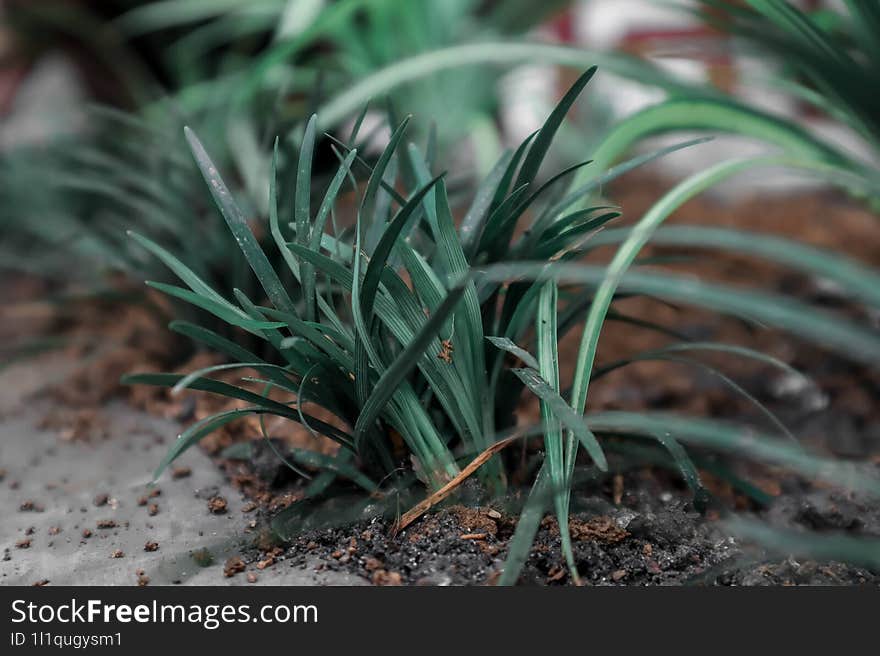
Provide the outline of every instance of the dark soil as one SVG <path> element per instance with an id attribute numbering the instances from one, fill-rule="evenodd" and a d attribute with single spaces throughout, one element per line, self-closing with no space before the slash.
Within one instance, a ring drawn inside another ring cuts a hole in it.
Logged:
<path id="1" fill-rule="evenodd" d="M 732 538 L 717 512 L 697 513 L 685 491 L 671 491 L 663 473 L 656 477 L 645 470 L 626 475 L 621 503 L 617 506 L 600 490 L 589 490 L 592 494 L 575 498 L 571 527 L 576 564 L 584 585 L 880 585 L 880 572 L 838 562 L 782 557 Z M 271 542 L 258 543 L 242 556 L 249 562 L 271 566 L 311 567 L 355 573 L 378 585 L 492 585 L 497 579 L 507 554 L 507 546 L 515 528 L 517 514 L 504 502 L 467 506 L 455 501 L 443 509 L 428 514 L 400 533 L 393 536 L 393 521 L 381 517 L 302 533 L 282 549 Z M 818 491 L 780 497 L 768 510 L 752 513 L 775 527 L 880 537 L 880 508 L 834 492 Z M 557 521 L 548 515 L 542 523 L 519 582 L 526 585 L 564 585 L 572 583 L 562 555 Z M 461 496 L 474 498 L 472 490 Z"/>

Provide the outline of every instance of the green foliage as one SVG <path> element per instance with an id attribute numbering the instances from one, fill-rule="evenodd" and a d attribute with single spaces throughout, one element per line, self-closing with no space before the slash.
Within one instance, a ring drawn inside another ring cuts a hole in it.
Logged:
<path id="1" fill-rule="evenodd" d="M 475 0 L 429 3 L 394 0 L 349 0 L 329 3 L 309 0 L 261 0 L 244 4 L 227 0 L 122 1 L 77 4 L 51 0 L 44 3 L 17 3 L 9 9 L 11 25 L 33 49 L 28 56 L 68 43 L 119 92 L 96 98 L 125 110 L 97 108 L 89 113 L 86 133 L 56 139 L 43 146 L 9 151 L 0 158 L 0 253 L 3 269 L 20 270 L 61 282 L 76 281 L 95 291 L 107 286 L 108 274 L 124 274 L 130 281 L 164 276 L 123 235 L 129 227 L 183 258 L 194 272 L 219 289 L 240 288 L 252 297 L 248 267 L 237 262 L 235 241 L 220 226 L 198 182 L 199 174 L 176 135 L 186 121 L 211 143 L 215 163 L 270 258 L 278 256 L 269 239 L 277 240 L 277 228 L 270 229 L 266 194 L 272 133 L 284 137 L 276 167 L 282 185 L 296 176 L 300 147 L 309 150 L 300 126 L 311 109 L 320 106 L 318 131 L 336 126 L 373 98 L 388 98 L 391 106 L 405 106 L 424 118 L 416 123 L 424 137 L 430 116 L 441 117 L 441 146 L 467 134 L 476 135 L 477 159 L 487 163 L 501 146 L 492 115 L 498 102 L 492 89 L 504 68 L 521 62 L 540 61 L 581 68 L 597 60 L 618 74 L 680 90 L 691 88 L 637 59 L 521 40 L 522 34 L 567 3 L 507 2 L 489 6 Z M 316 186 L 326 186 L 334 170 L 329 156 L 311 164 Z M 359 140 L 362 154 L 377 132 L 373 128 Z M 295 197 L 283 196 L 281 214 L 297 202 Z M 350 173 L 360 179 L 364 171 L 360 159 Z M 188 237 L 196 232 L 205 238 L 196 245 Z M 464 239 L 465 255 L 471 255 L 472 243 Z M 433 158 L 436 145 L 426 149 L 425 158 Z M 299 194 L 299 217 L 305 198 Z"/>
<path id="2" fill-rule="evenodd" d="M 165 284 L 173 281 L 166 267 L 171 252 L 187 261 L 187 268 L 209 287 L 239 288 L 252 295 L 256 290 L 247 265 L 238 259 L 236 242 L 212 207 L 211 196 L 205 192 L 200 173 L 181 139 L 166 136 L 176 121 L 151 122 L 116 110 L 94 107 L 89 113 L 92 132 L 0 155 L 0 266 L 4 271 L 23 271 L 52 283 L 57 290 L 58 304 L 72 303 L 79 297 L 122 292 L 135 299 L 143 289 L 138 283 L 146 277 Z M 269 171 L 258 154 L 268 153 L 268 148 L 229 148 L 219 166 L 230 173 L 239 203 L 263 242 L 267 241 L 265 190 Z M 180 303 L 181 318 L 203 322 L 212 315 Z M 210 322 L 211 329 L 229 335 L 227 321 Z M 253 125 L 239 119 L 238 132 L 253 131 Z M 142 245 L 148 240 L 156 258 L 147 256 Z M 125 237 L 129 227 L 138 232 L 134 240 Z M 208 120 L 213 135 L 219 126 Z M 254 186 L 260 186 L 260 193 L 250 193 Z"/>
<path id="3" fill-rule="evenodd" d="M 239 288 L 254 297 L 249 268 L 238 260 L 236 242 L 221 226 L 199 181 L 199 173 L 177 135 L 186 121 L 211 144 L 215 163 L 270 260 L 277 257 L 278 226 L 271 224 L 265 191 L 271 178 L 267 159 L 273 148 L 269 135 L 284 136 L 273 181 L 312 178 L 315 186 L 327 187 L 333 157 L 315 162 L 305 155 L 315 147 L 315 125 L 307 139 L 297 127 L 315 106 L 344 93 L 354 81 L 369 77 L 395 62 L 454 44 L 513 37 L 523 33 L 565 3 L 554 1 L 535 6 L 525 2 L 488 7 L 475 0 L 429 3 L 394 0 L 261 0 L 245 3 L 223 0 L 130 1 L 82 2 L 73 7 L 60 0 L 14 4 L 9 9 L 10 26 L 29 48 L 17 54 L 26 59 L 70 45 L 84 64 L 83 75 L 102 78 L 94 100 L 122 109 L 95 108 L 88 113 L 85 132 L 52 139 L 48 144 L 6 151 L 0 157 L 0 266 L 67 284 L 73 282 L 95 294 L 120 279 L 168 281 L 165 273 L 123 234 L 128 227 L 182 258 L 196 274 L 218 289 Z M 426 115 L 445 116 L 442 135 L 450 141 L 478 131 L 492 153 L 500 141 L 491 118 L 496 102 L 493 86 L 501 72 L 487 66 L 453 71 L 425 71 L 403 88 L 389 90 L 389 105 L 404 105 Z M 309 195 L 283 196 L 279 214 L 294 206 L 301 221 Z M 360 139 L 365 146 L 374 138 L 381 124 Z M 297 175 L 297 167 L 308 163 L 312 176 Z M 359 179 L 364 169 L 356 165 L 349 173 Z M 197 311 L 187 316 L 204 322 L 206 315 Z M 306 318 L 314 320 L 315 308 L 306 306 Z M 211 328 L 224 333 L 224 323 L 216 322 Z M 307 265 L 304 285 L 313 284 Z M 194 234 L 204 235 L 198 244 L 189 238 Z M 337 114 L 336 124 L 349 116 Z M 328 219 L 329 204 L 320 219 Z"/>
<path id="4" fill-rule="evenodd" d="M 806 14 L 787 0 L 748 0 L 747 4 L 725 0 L 701 0 L 702 4 L 715 11 L 700 11 L 700 16 L 740 39 L 743 52 L 773 63 L 779 72 L 767 81 L 774 89 L 810 106 L 859 138 L 875 159 L 880 152 L 880 101 L 873 91 L 880 82 L 880 14 L 875 3 L 848 1 L 840 8 Z M 663 80 L 658 84 L 670 93 L 666 100 L 637 112 L 611 128 L 594 156 L 599 170 L 609 165 L 638 143 L 651 136 L 682 131 L 693 132 L 730 133 L 754 138 L 781 151 L 788 160 L 780 163 L 812 172 L 874 202 L 880 195 L 880 174 L 875 161 L 865 161 L 806 127 L 708 87 L 674 88 Z M 582 172 L 580 182 L 590 179 L 592 172 Z"/>
<path id="5" fill-rule="evenodd" d="M 880 336 L 871 330 L 790 299 L 712 284 L 638 265 L 636 256 L 652 237 L 712 248 L 734 248 L 831 278 L 865 301 L 876 303 L 876 274 L 845 260 L 778 240 L 732 231 L 700 230 L 693 234 L 659 227 L 667 216 L 689 198 L 725 176 L 757 164 L 749 160 L 724 163 L 679 184 L 628 230 L 611 231 L 603 243 L 621 244 L 609 267 L 578 263 L 616 214 L 601 206 L 572 212 L 569 208 L 602 183 L 652 156 L 621 165 L 567 196 L 557 192 L 567 175 L 550 176 L 551 184 L 538 184 L 537 175 L 563 117 L 593 73 L 590 69 L 574 85 L 540 131 L 513 153 L 505 153 L 476 193 L 457 230 L 444 180 L 414 143 L 404 147 L 407 120 L 402 121 L 373 167 L 361 194 L 354 232 L 325 231 L 327 211 L 342 201 L 342 184 L 357 159 L 356 149 L 346 146 L 329 189 L 316 213 L 303 199 L 313 193 L 310 165 L 314 119 L 307 130 L 287 225 L 279 220 L 278 197 L 291 193 L 272 182 L 269 199 L 275 250 L 284 255 L 273 263 L 242 218 L 242 213 L 197 136 L 186 133 L 198 166 L 262 291 L 253 297 L 235 289 L 233 302 L 208 285 L 179 258 L 142 238 L 136 240 L 164 262 L 187 288 L 162 288 L 255 335 L 273 354 L 273 363 L 210 331 L 182 322 L 173 327 L 227 355 L 233 362 L 186 375 L 134 374 L 127 382 L 199 390 L 247 402 L 247 407 L 204 419 L 184 432 L 157 469 L 157 477 L 180 453 L 219 426 L 247 414 L 274 415 L 296 421 L 340 444 L 336 457 L 294 456 L 298 466 L 322 471 L 321 491 L 337 476 L 373 492 L 397 484 L 401 473 L 412 470 L 429 491 L 439 489 L 479 453 L 517 427 L 507 408 L 525 393 L 538 397 L 543 422 L 526 433 L 543 435 L 545 459 L 512 542 L 503 581 L 514 583 L 544 509 L 552 505 L 561 527 L 563 550 L 574 577 L 578 578 L 567 529 L 568 507 L 576 461 L 606 470 L 609 436 L 654 440 L 697 495 L 704 493 L 691 453 L 706 449 L 785 466 L 796 472 L 875 493 L 880 492 L 878 477 L 810 454 L 785 438 L 706 419 L 646 413 L 584 413 L 589 385 L 609 370 L 592 366 L 605 320 L 626 318 L 614 306 L 625 295 L 645 294 L 758 321 L 869 362 L 880 362 Z M 659 351 L 637 354 L 613 367 L 653 358 L 700 363 L 685 357 L 703 350 L 726 352 L 790 370 L 784 363 L 734 344 L 673 342 Z M 564 333 L 583 319 L 585 323 L 571 391 L 561 385 L 557 346 Z M 265 386 L 261 393 L 209 378 L 212 372 L 239 367 L 258 371 Z M 496 454 L 478 471 L 484 482 L 497 492 L 508 484 L 503 459 Z M 332 424 L 307 415 L 301 406 L 307 400 L 341 420 Z M 391 435 L 401 437 L 407 453 L 396 451 Z M 510 368 L 505 358 L 518 358 L 526 367 Z M 268 398 L 270 389 L 283 392 L 285 401 Z M 655 330 L 660 328 L 644 321 L 632 325 Z"/>
<path id="6" fill-rule="evenodd" d="M 724 29 L 744 38 L 759 54 L 768 55 L 781 63 L 786 77 L 783 88 L 823 110 L 861 135 L 876 151 L 880 150 L 880 101 L 873 90 L 880 81 L 880 8 L 875 3 L 847 0 L 841 9 L 805 13 L 786 0 L 748 0 L 749 7 L 735 6 L 724 1 L 708 0 L 707 4 L 719 6 L 726 10 L 716 22 Z"/>

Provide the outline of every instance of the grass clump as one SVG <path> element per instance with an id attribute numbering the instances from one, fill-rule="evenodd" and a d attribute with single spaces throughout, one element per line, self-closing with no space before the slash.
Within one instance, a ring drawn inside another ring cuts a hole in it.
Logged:
<path id="1" fill-rule="evenodd" d="M 792 372 L 785 363 L 742 346 L 676 339 L 664 348 L 600 367 L 594 366 L 599 337 L 607 321 L 628 322 L 647 330 L 670 330 L 631 318 L 616 308 L 617 301 L 636 293 L 692 305 L 780 328 L 843 353 L 875 362 L 880 360 L 880 336 L 846 318 L 828 315 L 796 300 L 708 283 L 668 272 L 637 255 L 656 233 L 670 243 L 737 249 L 772 260 L 781 240 L 731 231 L 657 232 L 666 217 L 689 198 L 750 164 L 729 161 L 680 183 L 630 228 L 603 233 L 618 250 L 608 266 L 582 264 L 604 227 L 620 215 L 614 207 L 584 203 L 600 184 L 682 145 L 631 160 L 576 186 L 570 181 L 586 161 L 546 178 L 539 177 L 544 159 L 565 116 L 594 73 L 592 68 L 578 79 L 543 125 L 514 151 L 504 153 L 456 220 L 445 178 L 430 153 L 404 142 L 409 118 L 399 122 L 381 156 L 370 166 L 345 142 L 336 139 L 338 168 L 324 195 L 312 203 L 311 171 L 317 119 L 307 125 L 292 192 L 276 186 L 274 171 L 280 152 L 276 145 L 268 196 L 271 244 L 284 266 L 278 271 L 253 233 L 201 142 L 191 130 L 185 135 L 210 192 L 262 290 L 258 297 L 234 288 L 231 300 L 214 289 L 181 260 L 143 235 L 133 238 L 170 268 L 185 286 L 153 284 L 158 290 L 197 306 L 268 345 L 277 358 L 273 362 L 206 328 L 178 321 L 171 326 L 228 357 L 230 362 L 186 374 L 134 374 L 127 382 L 205 391 L 246 402 L 246 406 L 207 417 L 184 430 L 156 471 L 157 478 L 177 456 L 216 428 L 248 415 L 275 415 L 298 423 L 340 445 L 334 456 L 294 449 L 289 464 L 310 479 L 306 496 L 319 497 L 335 479 L 343 479 L 373 495 L 418 479 L 428 493 L 426 508 L 474 472 L 493 493 L 507 489 L 510 476 L 502 447 L 526 436 L 543 436 L 543 455 L 509 551 L 502 582 L 514 583 L 544 511 L 551 506 L 559 522 L 563 550 L 574 580 L 578 580 L 568 529 L 569 499 L 579 469 L 608 470 L 608 454 L 622 443 L 656 444 L 700 499 L 705 494 L 692 453 L 707 450 L 783 465 L 799 473 L 878 492 L 876 476 L 810 455 L 780 432 L 777 421 L 763 431 L 711 420 L 648 412 L 585 412 L 592 384 L 608 371 L 645 358 L 697 362 L 699 352 L 725 352 Z M 779 260 L 872 295 L 878 275 L 843 259 L 786 242 Z M 583 329 L 569 390 L 559 360 L 559 340 L 579 326 Z M 525 393 L 539 399 L 542 420 L 538 426 L 518 426 L 513 412 Z M 340 230 L 333 219 L 347 182 L 357 199 L 353 229 Z M 257 371 L 240 386 L 211 378 L 212 373 L 233 369 Z M 354 165 L 370 168 L 366 185 L 358 186 L 351 176 Z M 732 392 L 743 394 L 773 419 L 772 413 L 733 383 Z M 279 196 L 287 193 L 291 212 L 279 213 Z M 308 411 L 315 405 L 334 417 L 321 419 Z"/>

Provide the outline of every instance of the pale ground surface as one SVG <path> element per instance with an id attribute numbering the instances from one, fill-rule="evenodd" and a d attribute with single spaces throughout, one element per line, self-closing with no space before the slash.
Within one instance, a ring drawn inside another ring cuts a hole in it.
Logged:
<path id="1" fill-rule="evenodd" d="M 150 517 L 146 506 L 138 506 L 138 498 L 146 493 L 150 474 L 179 428 L 173 423 L 133 411 L 122 403 L 112 403 L 106 410 L 108 437 L 90 442 L 65 442 L 56 431 L 37 428 L 51 402 L 44 400 L 24 403 L 20 400 L 43 383 L 49 370 L 57 375 L 59 362 L 53 357 L 51 369 L 45 359 L 0 371 L 0 470 L 6 470 L 0 486 L 0 585 L 30 585 L 47 578 L 52 585 L 135 585 L 138 570 L 143 570 L 153 586 L 179 582 L 186 585 L 249 585 L 244 572 L 230 578 L 223 577 L 223 563 L 255 534 L 245 531 L 254 514 L 240 512 L 245 501 L 204 454 L 193 448 L 177 461 L 193 470 L 191 476 L 173 481 L 166 473 L 158 483 L 161 495 L 149 501 L 158 503 L 159 513 Z M 313 565 L 294 567 L 283 561 L 258 573 L 257 585 L 354 585 L 364 583 L 360 578 L 337 572 L 315 572 Z M 209 513 L 206 500 L 215 494 L 226 498 L 230 510 L 221 516 Z M 201 568 L 190 554 L 205 548 L 212 553 L 214 564 Z M 22 504 L 29 500 L 44 507 L 44 512 L 19 511 Z M 110 529 L 96 528 L 99 520 L 114 520 L 118 527 Z M 109 503 L 97 508 L 94 502 L 98 494 L 109 494 Z M 159 543 L 158 551 L 148 552 L 143 548 L 148 540 Z M 25 538 L 32 540 L 29 548 L 16 548 L 16 542 Z M 119 559 L 110 557 L 117 548 L 125 554 Z M 83 538 L 83 529 L 91 530 L 91 538 Z"/>

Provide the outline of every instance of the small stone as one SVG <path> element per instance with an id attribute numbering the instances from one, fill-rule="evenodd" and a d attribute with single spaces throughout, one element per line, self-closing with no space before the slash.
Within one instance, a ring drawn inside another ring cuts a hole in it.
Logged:
<path id="1" fill-rule="evenodd" d="M 487 516 L 492 519 L 497 520 L 502 518 L 502 514 L 496 510 L 492 509 L 491 509 L 487 511 Z"/>
<path id="2" fill-rule="evenodd" d="M 23 538 L 18 540 L 15 544 L 16 548 L 23 549 L 30 548 L 32 542 L 31 538 Z"/>
<path id="3" fill-rule="evenodd" d="M 49 584 L 50 583 L 49 579 L 43 579 L 36 581 L 33 585 L 33 587 L 43 587 Z"/>
<path id="4" fill-rule="evenodd" d="M 115 520 L 109 519 L 103 519 L 97 521 L 96 525 L 98 529 L 109 529 L 116 528 L 117 524 Z"/>
<path id="5" fill-rule="evenodd" d="M 250 583 L 256 583 L 258 579 L 258 575 L 257 574 L 253 572 L 249 572 L 247 575 L 247 581 Z"/>
<path id="6" fill-rule="evenodd" d="M 117 549 L 112 552 L 110 557 L 114 559 L 116 559 L 123 558 L 125 554 L 122 550 L 118 549 Z"/>
<path id="7" fill-rule="evenodd" d="M 213 496 L 208 502 L 208 507 L 209 511 L 213 514 L 223 514 L 227 512 L 227 502 L 225 498 L 221 496 Z"/>
<path id="8" fill-rule="evenodd" d="M 48 534 L 51 535 L 56 535 L 60 534 L 62 530 L 59 526 L 53 526 L 48 529 Z"/>
<path id="9" fill-rule="evenodd" d="M 208 500 L 218 495 L 219 493 L 219 487 L 216 485 L 206 487 L 195 490 L 195 497 L 201 499 Z"/>
<path id="10" fill-rule="evenodd" d="M 143 587 L 148 585 L 150 581 L 149 577 L 145 573 L 143 569 L 136 570 L 137 584 L 138 586 Z"/>
<path id="11" fill-rule="evenodd" d="M 616 582 L 621 580 L 626 577 L 628 573 L 626 570 L 621 569 L 615 571 L 611 574 L 611 578 Z"/>
<path id="12" fill-rule="evenodd" d="M 159 506 L 155 503 L 150 503 L 147 510 L 149 516 L 154 516 L 158 514 L 159 510 Z"/>
<path id="13" fill-rule="evenodd" d="M 154 541 L 145 542 L 144 551 L 149 552 L 156 552 L 159 548 L 159 544 Z"/>
<path id="14" fill-rule="evenodd" d="M 174 480 L 185 478 L 190 476 L 192 472 L 190 467 L 181 466 L 179 467 L 173 467 L 171 470 L 171 476 Z"/>
<path id="15" fill-rule="evenodd" d="M 89 538 L 92 536 L 92 532 L 90 529 L 86 528 L 82 530 L 82 537 L 85 538 Z"/>
<path id="16" fill-rule="evenodd" d="M 422 586 L 439 587 L 446 587 L 452 585 L 452 577 L 443 572 L 434 572 L 415 581 L 414 585 L 422 587 Z"/>
<path id="17" fill-rule="evenodd" d="M 96 495 L 93 501 L 94 506 L 99 507 L 105 506 L 109 500 L 109 494 L 105 493 L 101 493 Z"/>

